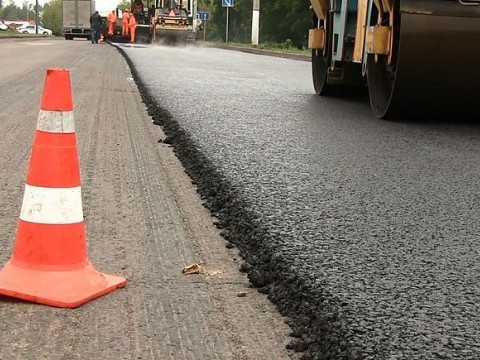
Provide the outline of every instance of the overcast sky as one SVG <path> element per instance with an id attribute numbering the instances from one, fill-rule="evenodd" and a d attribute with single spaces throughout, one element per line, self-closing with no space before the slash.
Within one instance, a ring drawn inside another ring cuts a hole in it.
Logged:
<path id="1" fill-rule="evenodd" d="M 122 1 L 120 0 L 96 0 L 96 8 L 98 11 L 102 11 L 102 12 L 115 9 L 120 2 Z M 17 6 L 22 7 L 22 5 L 25 0 L 14 0 L 13 1 Z M 39 5 L 44 5 L 49 0 L 37 0 L 39 1 Z M 35 5 L 35 0 L 26 0 L 29 4 Z M 6 0 L 8 1 L 4 1 L 4 4 L 8 4 L 8 3 L 13 0 Z"/>

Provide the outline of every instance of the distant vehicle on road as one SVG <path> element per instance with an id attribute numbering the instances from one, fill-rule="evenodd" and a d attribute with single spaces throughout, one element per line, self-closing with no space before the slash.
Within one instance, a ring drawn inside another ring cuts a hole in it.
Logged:
<path id="1" fill-rule="evenodd" d="M 8 26 L 4 24 L 4 23 L 0 21 L 0 30 L 7 30 L 8 28 Z"/>
<path id="2" fill-rule="evenodd" d="M 26 25 L 28 26 L 24 26 L 17 28 L 17 31 L 22 33 L 25 34 L 36 34 L 36 30 L 35 25 Z M 49 29 L 44 28 L 40 26 L 38 26 L 38 34 L 49 35 L 51 36 L 53 33 L 53 31 Z"/>
<path id="3" fill-rule="evenodd" d="M 90 20 L 91 14 L 95 12 L 95 1 L 91 0 L 63 0 L 62 15 L 62 31 L 66 40 L 73 40 L 73 38 L 84 38 L 89 39 L 91 35 Z"/>

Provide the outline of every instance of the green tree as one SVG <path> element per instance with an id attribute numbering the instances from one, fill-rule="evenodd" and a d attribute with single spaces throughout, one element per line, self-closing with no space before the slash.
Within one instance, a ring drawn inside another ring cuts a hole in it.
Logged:
<path id="1" fill-rule="evenodd" d="M 12 2 L 3 8 L 3 18 L 8 19 L 16 19 L 21 18 L 20 14 L 20 10 L 22 9 L 19 8 Z"/>
<path id="2" fill-rule="evenodd" d="M 309 8 L 310 2 L 303 0 L 261 0 L 260 13 L 260 42 L 283 43 L 291 41 L 297 47 L 303 47 L 306 43 L 309 29 L 311 25 L 312 14 Z M 252 0 L 235 0 L 235 6 L 229 9 L 229 41 L 250 43 L 251 38 Z M 199 10 L 210 11 L 211 15 L 211 19 L 208 23 L 207 28 L 207 40 L 214 41 L 220 41 L 225 40 L 226 22 L 226 9 L 221 6 L 221 0 L 199 0 L 198 5 Z"/>
<path id="3" fill-rule="evenodd" d="M 296 0 L 277 0 L 275 1 L 263 1 L 261 4 L 261 20 L 260 37 L 264 39 L 263 41 L 284 42 L 288 39 L 292 41 L 294 45 L 300 48 L 307 43 L 308 30 L 311 26 L 312 22 L 312 13 L 309 7 L 309 2 Z"/>
<path id="4" fill-rule="evenodd" d="M 24 1 L 20 10 L 20 18 L 32 21 L 34 21 L 36 17 L 35 14 L 35 9 L 34 5 L 29 3 L 26 1 Z"/>
<path id="5" fill-rule="evenodd" d="M 54 35 L 62 35 L 62 0 L 53 0 L 44 5 L 42 13 L 42 23 L 44 27 L 52 30 Z"/>
<path id="6" fill-rule="evenodd" d="M 21 8 L 16 6 L 11 0 L 8 5 L 1 9 L 2 11 L 2 18 L 7 19 L 14 19 L 31 20 L 35 20 L 35 10 L 33 5 L 25 1 Z"/>
<path id="7" fill-rule="evenodd" d="M 206 40 L 209 41 L 220 41 L 224 40 L 224 31 L 224 26 L 222 27 L 221 19 L 220 17 L 222 13 L 218 11 L 221 10 L 221 0 L 216 1 L 214 0 L 200 0 L 198 3 L 198 10 L 203 11 L 208 11 L 211 15 L 210 19 L 207 23 Z"/>
<path id="8" fill-rule="evenodd" d="M 118 4 L 117 8 L 122 10 L 126 9 L 130 9 L 131 7 L 131 0 L 123 0 Z"/>

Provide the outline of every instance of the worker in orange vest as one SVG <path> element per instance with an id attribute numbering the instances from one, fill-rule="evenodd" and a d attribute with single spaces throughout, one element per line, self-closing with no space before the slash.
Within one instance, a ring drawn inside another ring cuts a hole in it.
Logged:
<path id="1" fill-rule="evenodd" d="M 136 21 L 135 17 L 133 14 L 130 14 L 129 23 L 130 31 L 130 35 L 131 37 L 130 42 L 133 43 L 135 42 Z"/>
<path id="2" fill-rule="evenodd" d="M 122 15 L 122 36 L 128 36 L 129 34 L 129 20 L 130 16 L 129 11 L 128 9 L 125 9 Z"/>
<path id="3" fill-rule="evenodd" d="M 113 11 L 108 15 L 107 19 L 108 23 L 108 34 L 109 36 L 113 36 L 114 32 L 114 28 L 117 21 L 117 17 L 115 13 L 115 10 L 111 10 Z"/>

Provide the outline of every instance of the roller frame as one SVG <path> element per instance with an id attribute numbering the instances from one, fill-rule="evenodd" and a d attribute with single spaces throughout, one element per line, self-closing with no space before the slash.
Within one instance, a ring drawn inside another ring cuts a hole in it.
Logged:
<path id="1" fill-rule="evenodd" d="M 330 68 L 328 69 L 327 84 L 353 84 L 359 77 L 365 79 L 369 60 L 376 62 L 380 60 L 395 71 L 391 75 L 396 73 L 397 60 L 414 67 L 411 71 L 415 72 L 416 55 L 426 51 L 420 45 L 412 47 L 414 54 L 401 56 L 402 43 L 404 42 L 404 53 L 410 47 L 409 43 L 416 42 L 416 37 L 409 35 L 411 31 L 423 33 L 422 23 L 428 24 L 428 37 L 422 38 L 425 44 L 425 48 L 433 54 L 440 54 L 448 57 L 448 65 L 441 71 L 443 61 L 438 58 L 429 59 L 435 69 L 439 69 L 437 77 L 462 65 L 462 60 L 476 64 L 471 69 L 480 68 L 480 58 L 469 54 L 476 51 L 474 45 L 480 37 L 480 5 L 470 3 L 461 5 L 461 1 L 431 0 L 400 0 L 398 9 L 392 10 L 393 0 L 363 0 L 353 1 L 358 5 L 356 17 L 349 17 L 352 7 L 351 0 L 330 0 L 328 4 L 329 8 L 325 10 L 325 0 L 310 0 L 317 17 L 329 12 L 333 14 L 333 32 L 339 39 L 336 53 L 332 51 Z M 450 53 L 438 49 L 444 46 L 437 38 L 444 37 L 450 42 L 451 32 L 472 40 L 462 45 L 452 42 L 450 46 L 457 51 Z M 459 70 L 460 75 L 458 79 L 480 94 L 480 89 L 470 82 L 465 71 Z M 419 99 L 425 99 L 425 106 L 431 106 L 435 101 L 435 96 L 425 96 L 417 92 Z M 401 76 L 412 80 L 411 88 L 415 88 L 415 76 L 406 73 L 402 63 Z M 456 89 L 460 85 L 453 83 L 455 78 L 447 75 L 445 79 L 449 89 Z M 384 9 L 384 16 L 373 19 L 372 15 L 377 6 Z M 312 47 L 319 48 L 318 31 L 316 35 L 311 34 L 313 42 L 308 41 Z M 443 17 L 450 17 L 457 27 L 452 29 Z M 355 75 L 356 68 L 350 68 L 351 63 L 360 63 L 359 74 Z M 407 102 L 418 107 L 422 104 L 411 97 Z M 390 110 L 384 114 L 374 111 L 379 118 L 391 116 Z M 350 37 L 352 21 L 354 21 L 355 35 L 353 41 Z M 399 82 L 403 88 L 398 94 L 406 94 L 404 80 Z M 429 56 L 424 54 L 418 60 L 419 64 Z M 350 76 L 344 76 L 345 69 L 350 69 Z M 399 29 L 393 31 L 392 26 L 396 22 Z M 394 87 L 390 95 L 396 95 L 396 87 Z M 400 19 L 405 17 L 405 22 L 405 26 Z M 333 36 L 331 32 L 323 37 Z M 414 30 L 410 30 L 407 26 L 412 26 Z M 433 48 L 429 48 L 430 44 L 435 44 Z M 349 47 L 349 53 L 343 47 Z M 471 75 L 477 75 L 476 69 Z M 398 104 L 402 100 L 394 99 Z M 397 103 L 394 107 L 401 108 Z M 338 6 L 342 11 L 338 13 Z M 399 19 L 395 20 L 396 15 Z"/>
<path id="2" fill-rule="evenodd" d="M 328 13 L 328 0 L 310 0 L 311 5 L 318 19 L 325 19 Z"/>

